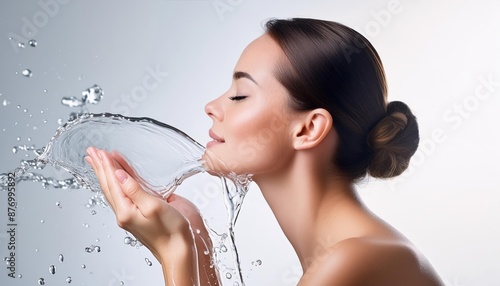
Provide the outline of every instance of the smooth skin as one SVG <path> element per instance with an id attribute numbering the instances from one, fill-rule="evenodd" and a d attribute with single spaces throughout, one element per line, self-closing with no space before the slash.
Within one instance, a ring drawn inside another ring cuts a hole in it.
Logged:
<path id="1" fill-rule="evenodd" d="M 235 68 L 231 86 L 226 93 L 206 105 L 206 113 L 214 121 L 210 133 L 214 140 L 203 156 L 208 170 L 224 174 L 232 171 L 241 174 L 251 174 L 272 210 L 286 236 L 296 251 L 304 273 L 298 285 L 325 286 L 337 285 L 424 286 L 443 285 L 430 264 L 405 237 L 368 210 L 357 196 L 351 182 L 340 175 L 330 163 L 337 140 L 334 118 L 324 109 L 295 112 L 290 106 L 290 98 L 287 91 L 275 77 L 276 68 L 281 64 L 288 64 L 282 51 L 269 35 L 265 34 L 249 44 L 242 54 Z M 89 148 L 89 162 L 97 173 L 105 195 L 116 214 L 119 225 L 132 233 L 155 254 L 156 258 L 162 263 L 166 285 L 196 285 L 197 258 L 192 229 L 199 216 L 194 206 L 178 196 L 171 197 L 165 201 L 150 195 L 140 188 L 132 176 L 134 171 L 123 167 L 126 163 L 119 160 L 119 156 Z M 205 281 L 199 285 L 216 285 Z"/>

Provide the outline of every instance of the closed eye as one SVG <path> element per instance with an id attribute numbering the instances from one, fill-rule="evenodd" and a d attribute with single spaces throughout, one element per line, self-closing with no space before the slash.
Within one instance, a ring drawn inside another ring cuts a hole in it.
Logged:
<path id="1" fill-rule="evenodd" d="M 235 101 L 239 101 L 244 99 L 248 97 L 246 96 L 233 96 L 229 97 L 230 100 Z"/>

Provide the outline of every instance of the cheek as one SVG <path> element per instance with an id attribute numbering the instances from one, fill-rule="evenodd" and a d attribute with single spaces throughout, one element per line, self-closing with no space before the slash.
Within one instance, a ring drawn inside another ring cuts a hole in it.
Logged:
<path id="1" fill-rule="evenodd" d="M 288 150 L 291 148 L 287 138 L 285 122 L 275 114 L 271 113 L 265 114 L 261 112 L 258 117 L 246 117 L 232 126 L 231 139 L 228 145 L 228 165 L 232 165 L 252 169 L 246 171 L 254 173 L 259 173 L 259 171 L 265 171 L 273 166 L 280 165 L 279 162 L 286 159 Z"/>

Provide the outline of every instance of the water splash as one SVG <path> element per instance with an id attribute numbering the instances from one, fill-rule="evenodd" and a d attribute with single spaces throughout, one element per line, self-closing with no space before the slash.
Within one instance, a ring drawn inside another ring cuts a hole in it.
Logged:
<path id="1" fill-rule="evenodd" d="M 107 114 L 85 114 L 59 128 L 42 153 L 36 161 L 60 167 L 66 170 L 75 177 L 79 184 L 95 192 L 100 193 L 100 186 L 96 175 L 84 159 L 87 147 L 92 146 L 110 151 L 118 151 L 136 172 L 138 180 L 143 187 L 151 193 L 166 197 L 185 179 L 190 176 L 204 171 L 200 158 L 204 152 L 204 148 L 198 143 L 181 131 L 173 127 L 149 118 L 135 118 L 105 113 Z M 145 147 L 145 138 L 149 147 Z"/>
<path id="2" fill-rule="evenodd" d="M 16 180 L 42 182 L 44 187 L 71 189 L 87 188 L 96 194 L 88 201 L 87 208 L 105 203 L 98 180 L 90 166 L 85 162 L 86 150 L 90 145 L 110 151 L 117 151 L 136 173 L 134 175 L 145 190 L 160 197 L 166 198 L 187 178 L 198 173 L 205 172 L 201 158 L 205 151 L 205 148 L 183 132 L 173 127 L 153 119 L 144 117 L 136 118 L 113 114 L 75 114 L 75 119 L 59 127 L 47 146 L 41 149 L 23 146 L 17 149 L 32 150 L 37 156 L 34 160 L 22 160 L 21 166 L 14 171 Z M 244 285 L 239 258 L 235 243 L 234 228 L 240 209 L 251 179 L 248 175 L 230 174 L 221 178 L 225 206 L 227 211 L 227 230 L 217 232 L 206 225 L 215 247 L 212 252 L 213 265 L 222 273 L 228 282 Z M 45 177 L 39 174 L 28 172 L 32 169 L 42 169 L 48 165 L 63 169 L 72 174 L 73 178 L 61 180 Z M 102 90 L 95 86 L 86 91 L 80 102 L 90 103 L 97 102 L 102 98 Z M 127 236 L 123 243 L 133 246 L 141 246 L 140 242 L 134 238 Z M 9 174 L 0 174 L 0 188 L 5 188 Z M 88 253 L 99 252 L 101 247 L 92 245 L 84 249 Z"/>

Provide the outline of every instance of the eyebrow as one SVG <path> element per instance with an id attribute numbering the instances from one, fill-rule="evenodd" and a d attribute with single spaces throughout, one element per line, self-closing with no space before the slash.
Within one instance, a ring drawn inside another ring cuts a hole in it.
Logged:
<path id="1" fill-rule="evenodd" d="M 235 71 L 233 75 L 233 79 L 236 80 L 243 78 L 246 78 L 250 80 L 256 84 L 257 86 L 258 84 L 253 78 L 251 75 L 245 72 L 239 71 Z"/>

